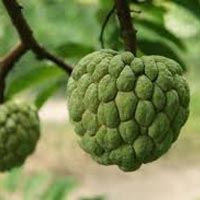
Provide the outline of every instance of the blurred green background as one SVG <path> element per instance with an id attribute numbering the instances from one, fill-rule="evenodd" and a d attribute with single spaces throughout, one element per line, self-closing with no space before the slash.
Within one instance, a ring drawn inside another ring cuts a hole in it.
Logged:
<path id="1" fill-rule="evenodd" d="M 0 200 L 24 200 L 61 200 L 65 199 L 74 200 L 100 200 L 104 199 L 113 200 L 200 200 L 200 90 L 200 2 L 196 0 L 177 0 L 173 1 L 167 0 L 142 1 L 130 0 L 132 10 L 140 11 L 142 13 L 132 12 L 133 20 L 138 33 L 138 55 L 158 54 L 172 58 L 180 62 L 185 70 L 185 75 L 190 85 L 191 91 L 191 108 L 190 117 L 181 134 L 179 139 L 173 146 L 169 152 L 156 162 L 144 166 L 138 171 L 131 173 L 120 172 L 116 167 L 104 167 L 97 164 L 79 148 L 76 137 L 69 122 L 66 105 L 65 90 L 68 78 L 64 72 L 49 61 L 39 61 L 30 53 L 26 54 L 7 77 L 6 98 L 22 98 L 41 106 L 40 114 L 42 122 L 42 135 L 35 153 L 30 157 L 22 168 L 0 175 Z M 102 25 L 107 14 L 112 8 L 113 0 L 20 0 L 24 8 L 24 13 L 33 30 L 36 37 L 44 46 L 73 65 L 82 57 L 88 53 L 101 48 L 99 37 Z M 2 56 L 18 41 L 18 37 L 1 2 L 0 4 L 0 56 Z M 104 39 L 106 47 L 118 50 L 123 50 L 123 45 L 116 16 L 112 16 L 106 28 Z"/>

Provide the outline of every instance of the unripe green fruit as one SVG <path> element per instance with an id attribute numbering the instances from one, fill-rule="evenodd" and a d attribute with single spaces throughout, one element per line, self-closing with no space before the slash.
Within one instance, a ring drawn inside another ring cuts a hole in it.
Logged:
<path id="1" fill-rule="evenodd" d="M 36 108 L 34 106 L 30 106 L 26 104 L 19 104 L 12 102 L 8 102 L 0 106 L 0 171 L 10 170 L 11 168 L 21 166 L 24 162 L 28 155 L 30 155 L 34 150 L 40 135 L 40 129 L 39 120 Z"/>
<path id="2" fill-rule="evenodd" d="M 75 127 L 75 131 L 80 137 L 80 144 L 83 149 L 90 154 L 98 163 L 106 165 L 118 165 L 123 171 L 133 171 L 139 168 L 142 163 L 147 163 L 157 159 L 166 152 L 177 138 L 182 127 L 188 118 L 189 112 L 189 102 L 190 98 L 188 85 L 182 75 L 182 69 L 180 65 L 173 60 L 160 56 L 144 56 L 138 59 L 130 52 L 119 53 L 112 50 L 101 50 L 88 55 L 81 60 L 74 69 L 72 75 L 69 80 L 67 89 L 69 113 Z"/>

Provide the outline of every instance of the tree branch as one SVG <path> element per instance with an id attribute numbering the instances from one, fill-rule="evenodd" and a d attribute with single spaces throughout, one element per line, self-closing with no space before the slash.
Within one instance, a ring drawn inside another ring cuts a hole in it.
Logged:
<path id="1" fill-rule="evenodd" d="M 32 50 L 34 54 L 36 54 L 37 57 L 41 59 L 46 59 L 50 60 L 66 71 L 66 72 L 70 74 L 72 71 L 72 67 L 68 64 L 67 64 L 61 59 L 57 57 L 51 53 L 46 49 L 39 44 L 35 38 L 31 29 L 23 15 L 22 10 L 23 9 L 22 6 L 20 6 L 16 0 L 2 0 L 3 3 L 10 17 L 12 22 L 16 29 L 20 37 L 22 42 L 28 49 Z"/>
<path id="2" fill-rule="evenodd" d="M 11 50 L 7 55 L 0 59 L 0 103 L 3 103 L 4 99 L 5 81 L 6 77 L 9 72 L 13 67 L 16 62 L 28 51 L 28 49 L 24 44 L 20 42 L 12 49 Z"/>
<path id="3" fill-rule="evenodd" d="M 125 49 L 129 51 L 130 51 L 136 55 L 137 42 L 136 37 L 137 30 L 133 27 L 128 2 L 127 0 L 115 0 L 115 5 L 117 12 L 118 17 L 121 29 L 122 36 L 124 41 Z"/>
<path id="4" fill-rule="evenodd" d="M 3 103 L 4 99 L 5 81 L 6 77 L 17 61 L 29 50 L 30 50 L 40 59 L 47 59 L 53 62 L 68 73 L 70 74 L 72 71 L 72 67 L 61 59 L 56 56 L 40 45 L 35 38 L 32 31 L 25 18 L 23 15 L 22 10 L 23 9 L 16 0 L 2 0 L 3 3 L 13 24 L 17 31 L 21 40 L 21 42 L 16 45 L 7 55 L 2 58 L 0 58 L 0 103 Z"/>

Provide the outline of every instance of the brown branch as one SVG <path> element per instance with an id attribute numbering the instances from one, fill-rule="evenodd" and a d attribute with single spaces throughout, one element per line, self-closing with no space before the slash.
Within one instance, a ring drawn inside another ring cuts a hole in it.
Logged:
<path id="1" fill-rule="evenodd" d="M 7 55 L 2 58 L 0 58 L 0 103 L 3 103 L 4 99 L 5 81 L 6 77 L 13 67 L 16 62 L 29 50 L 30 50 L 40 59 L 47 59 L 53 62 L 68 73 L 70 74 L 72 71 L 72 67 L 61 59 L 54 55 L 46 49 L 39 44 L 35 38 L 31 29 L 23 15 L 22 10 L 22 5 L 21 7 L 17 1 L 18 0 L 2 0 L 3 3 L 9 15 L 12 22 L 18 33 L 21 40 L 21 42 L 14 47 Z"/>
<path id="2" fill-rule="evenodd" d="M 46 59 L 50 60 L 66 71 L 66 72 L 70 74 L 72 71 L 72 67 L 68 64 L 67 64 L 61 59 L 57 57 L 51 53 L 46 49 L 39 44 L 35 38 L 31 29 L 23 15 L 22 10 L 23 9 L 16 0 L 2 0 L 3 3 L 10 17 L 12 22 L 16 29 L 22 41 L 26 47 L 33 51 L 34 55 L 35 53 L 37 57 L 41 59 Z"/>
<path id="3" fill-rule="evenodd" d="M 133 27 L 128 2 L 127 0 L 115 0 L 115 5 L 117 12 L 118 17 L 121 29 L 122 36 L 124 41 L 125 49 L 132 52 L 136 55 L 137 42 L 136 39 L 136 32 L 137 32 L 135 28 Z"/>
<path id="4" fill-rule="evenodd" d="M 3 3 L 10 17 L 13 24 L 17 30 L 18 33 L 22 41 L 27 45 L 34 43 L 34 39 L 32 30 L 30 29 L 28 24 L 24 17 L 23 16 L 22 11 L 23 7 L 19 5 L 17 1 L 15 0 L 2 0 Z"/>
<path id="5" fill-rule="evenodd" d="M 24 44 L 20 42 L 12 49 L 11 50 L 7 55 L 0 59 L 0 103 L 3 103 L 4 99 L 5 81 L 7 75 L 12 68 L 13 68 L 15 62 L 16 63 L 28 50 L 28 49 Z"/>
<path id="6" fill-rule="evenodd" d="M 56 56 L 52 53 L 50 52 L 39 44 L 37 43 L 35 43 L 35 47 L 34 45 L 31 49 L 37 57 L 39 59 L 46 59 L 51 61 L 56 64 L 65 71 L 69 74 L 71 74 L 72 70 L 72 67 L 68 64 L 67 64 L 60 58 Z"/>
<path id="7" fill-rule="evenodd" d="M 8 70 L 8 66 L 11 67 L 13 67 L 14 63 L 18 61 L 21 57 L 22 56 L 28 51 L 28 49 L 24 44 L 20 42 L 21 43 L 19 43 L 12 49 L 11 50 L 8 54 L 0 59 L 0 66 L 1 66 L 0 70 L 0 74 L 1 78 L 3 74 L 3 76 L 6 76 L 8 72 L 11 69 L 9 68 Z"/>

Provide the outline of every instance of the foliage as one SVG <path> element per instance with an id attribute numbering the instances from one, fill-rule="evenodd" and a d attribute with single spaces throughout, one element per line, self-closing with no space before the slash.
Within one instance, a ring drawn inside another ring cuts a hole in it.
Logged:
<path id="1" fill-rule="evenodd" d="M 50 173 L 35 173 L 28 175 L 25 172 L 22 168 L 17 168 L 19 169 L 13 169 L 13 170 L 2 177 L 1 178 L 1 185 L 0 183 L 1 189 L 0 194 L 1 200 L 6 200 L 11 198 L 11 196 L 16 196 L 21 199 L 26 200 L 67 200 L 72 191 L 76 189 L 79 185 L 77 181 L 74 178 L 70 177 L 55 177 Z M 81 200 L 104 200 L 104 196 L 97 196 L 95 197 L 82 197 Z"/>
<path id="2" fill-rule="evenodd" d="M 62 57 L 68 62 L 74 65 L 80 58 L 89 53 L 100 48 L 99 36 L 101 28 L 107 14 L 112 7 L 113 0 L 72 0 L 68 1 L 62 0 L 21 0 L 20 2 L 23 6 L 25 15 L 31 25 L 38 40 L 58 55 Z M 137 30 L 138 44 L 138 55 L 160 54 L 174 59 L 181 63 L 187 71 L 195 68 L 192 76 L 199 77 L 199 44 L 196 42 L 200 40 L 200 8 L 199 1 L 195 0 L 148 0 L 144 1 L 140 0 L 130 0 L 133 18 L 133 22 Z M 62 89 L 62 95 L 68 78 L 65 72 L 57 68 L 51 63 L 36 60 L 29 52 L 16 66 L 7 78 L 7 85 L 5 93 L 7 100 L 19 95 L 28 93 L 29 97 L 36 96 L 34 101 L 38 108 L 39 108 L 53 95 Z M 20 193 L 25 200 L 38 199 L 63 199 L 77 186 L 77 182 L 69 177 L 53 177 L 48 173 L 39 173 L 26 176 L 22 170 L 18 169 L 12 171 L 5 176 L 1 183 L 0 199 L 6 200 L 5 193 L 14 195 Z M 2 56 L 17 42 L 18 37 L 0 1 L 0 56 Z M 118 23 L 115 16 L 113 15 L 106 28 L 104 39 L 107 48 L 112 48 L 118 50 L 122 50 L 123 46 Z M 192 86 L 192 117 L 199 117 L 199 103 L 200 99 L 199 86 Z M 91 198 L 83 198 L 80 200 L 101 200 L 105 198 L 98 196 Z M 197 127 L 198 123 L 194 122 L 192 126 Z M 141 11 L 141 14 L 133 10 Z M 197 128 L 196 132 L 200 131 Z"/>
<path id="3" fill-rule="evenodd" d="M 79 200 L 104 200 L 106 199 L 102 196 L 95 196 L 97 197 L 93 197 L 89 198 L 90 197 L 86 198 L 82 198 Z"/>
<path id="4" fill-rule="evenodd" d="M 24 174 L 23 170 L 19 168 L 20 169 L 15 169 L 8 173 L 1 182 L 2 186 L 1 194 L 3 197 L 6 193 L 10 193 L 10 195 L 15 194 L 20 196 L 20 192 L 21 194 L 21 198 L 25 200 L 39 199 L 44 200 L 59 200 L 66 199 L 66 198 L 71 192 L 74 188 L 78 186 L 77 182 L 73 179 L 69 177 L 54 178 L 51 174 L 45 173 L 39 173 L 31 175 L 28 175 Z"/>

